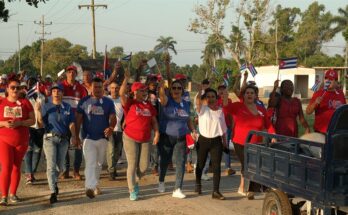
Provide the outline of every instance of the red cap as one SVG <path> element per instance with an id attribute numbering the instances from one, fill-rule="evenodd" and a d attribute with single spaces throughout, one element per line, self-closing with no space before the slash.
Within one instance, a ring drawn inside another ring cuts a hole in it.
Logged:
<path id="1" fill-rule="evenodd" d="M 187 77 L 185 75 L 181 74 L 176 74 L 174 78 L 177 80 L 187 79 Z"/>
<path id="2" fill-rule="evenodd" d="M 67 67 L 66 70 L 66 71 L 73 70 L 76 72 L 77 72 L 77 67 L 73 65 L 71 65 Z"/>
<path id="3" fill-rule="evenodd" d="M 140 82 L 134 82 L 131 87 L 131 92 L 134 92 L 141 89 L 146 89 L 147 87 L 147 86 Z"/>
<path id="4" fill-rule="evenodd" d="M 96 72 L 95 77 L 102 79 L 104 79 L 104 73 L 102 72 Z"/>
<path id="5" fill-rule="evenodd" d="M 334 80 L 338 80 L 338 75 L 337 71 L 333 70 L 334 69 L 330 69 L 326 71 L 325 74 L 325 79 Z"/>

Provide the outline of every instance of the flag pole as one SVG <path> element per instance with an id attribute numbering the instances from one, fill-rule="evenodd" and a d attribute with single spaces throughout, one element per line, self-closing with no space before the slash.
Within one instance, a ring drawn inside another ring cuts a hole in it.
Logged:
<path id="1" fill-rule="evenodd" d="M 104 61 L 103 65 L 104 69 L 103 67 L 104 77 L 105 80 L 106 78 L 106 67 L 107 55 L 106 57 L 107 53 L 107 45 L 105 45 Z"/>

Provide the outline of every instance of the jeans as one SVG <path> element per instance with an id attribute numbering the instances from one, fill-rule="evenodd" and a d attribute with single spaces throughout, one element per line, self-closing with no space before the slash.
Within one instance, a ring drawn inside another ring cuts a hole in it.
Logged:
<path id="1" fill-rule="evenodd" d="M 159 180 L 160 182 L 164 182 L 165 177 L 167 169 L 169 163 L 172 159 L 174 153 L 176 168 L 176 174 L 175 189 L 179 189 L 178 188 L 182 189 L 184 175 L 185 171 L 186 153 L 187 146 L 186 148 L 186 140 L 185 136 L 181 137 L 176 137 L 170 136 L 166 134 L 160 134 L 160 140 L 158 144 L 159 146 L 159 153 L 161 158 L 160 161 L 160 173 Z"/>
<path id="2" fill-rule="evenodd" d="M 83 145 L 83 152 L 85 160 L 86 165 L 85 168 L 85 188 L 88 189 L 94 189 L 98 186 L 99 182 L 100 174 L 102 169 L 102 165 L 104 161 L 106 153 L 108 142 L 106 139 L 103 138 L 98 140 L 85 139 Z"/>
<path id="3" fill-rule="evenodd" d="M 151 167 L 153 168 L 158 167 L 159 155 L 158 145 L 152 145 L 151 149 L 150 158 Z"/>
<path id="4" fill-rule="evenodd" d="M 222 153 L 224 154 L 225 164 L 225 168 L 227 169 L 231 167 L 231 152 L 229 149 L 228 153 L 224 153 L 226 152 Z M 232 132 L 231 128 L 227 128 L 227 141 L 226 143 L 228 144 L 231 138 L 231 134 Z"/>
<path id="5" fill-rule="evenodd" d="M 137 142 L 129 137 L 124 133 L 123 136 L 124 148 L 127 160 L 128 165 L 127 168 L 127 179 L 128 187 L 130 192 L 133 192 L 136 182 L 136 175 L 137 175 L 139 179 L 144 175 L 148 167 L 150 155 L 150 147 L 151 147 L 149 142 Z"/>
<path id="6" fill-rule="evenodd" d="M 55 187 L 58 180 L 59 171 L 60 172 L 66 171 L 65 170 L 65 166 L 64 164 L 65 160 L 65 156 L 68 150 L 69 145 L 69 141 L 68 138 L 63 138 L 55 136 L 51 137 L 44 138 L 43 148 L 46 156 L 47 164 L 47 172 L 46 170 L 47 175 L 48 183 L 51 193 L 55 193 Z"/>
<path id="7" fill-rule="evenodd" d="M 25 164 L 25 173 L 30 174 L 31 174 L 35 173 L 39 164 L 42 149 L 43 145 L 43 140 L 44 128 L 37 129 L 33 128 L 29 128 L 30 136 L 28 149 L 24 158 Z"/>
<path id="8" fill-rule="evenodd" d="M 83 154 L 82 153 L 82 149 L 75 148 L 74 151 L 74 161 L 73 165 L 74 171 L 79 171 L 82 163 L 82 158 Z M 69 171 L 70 167 L 70 157 L 68 152 L 67 152 L 65 160 L 66 171 Z M 80 133 L 80 139 L 83 140 L 82 135 L 82 128 L 81 126 Z"/>
<path id="9" fill-rule="evenodd" d="M 201 181 L 202 171 L 206 162 L 207 157 L 209 151 L 211 157 L 213 172 L 213 190 L 215 191 L 219 191 L 219 187 L 221 175 L 221 168 L 222 150 L 223 146 L 222 145 L 222 140 L 221 136 L 220 136 L 213 138 L 207 138 L 200 135 L 198 141 L 197 149 L 198 151 L 197 159 L 196 176 L 196 184 L 201 184 Z"/>
<path id="10" fill-rule="evenodd" d="M 116 172 L 116 165 L 121 155 L 122 151 L 123 143 L 122 136 L 123 132 L 117 131 L 115 133 L 115 130 L 109 138 L 107 152 L 107 162 L 109 174 L 110 173 Z"/>

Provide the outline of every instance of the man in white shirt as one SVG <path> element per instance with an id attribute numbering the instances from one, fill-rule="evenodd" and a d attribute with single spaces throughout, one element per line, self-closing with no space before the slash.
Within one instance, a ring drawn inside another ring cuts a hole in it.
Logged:
<path id="1" fill-rule="evenodd" d="M 114 129 L 113 133 L 110 137 L 108 143 L 107 153 L 107 157 L 108 171 L 110 175 L 109 178 L 111 180 L 115 180 L 117 173 L 116 165 L 121 155 L 123 145 L 122 136 L 123 133 L 122 128 L 123 109 L 121 103 L 120 99 L 119 94 L 120 87 L 118 83 L 112 81 L 108 87 L 108 90 L 110 94 L 109 96 L 113 101 L 115 106 L 117 123 Z"/>

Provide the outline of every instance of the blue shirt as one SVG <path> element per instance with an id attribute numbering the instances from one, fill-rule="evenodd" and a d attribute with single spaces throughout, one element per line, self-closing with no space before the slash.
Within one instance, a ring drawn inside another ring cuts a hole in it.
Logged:
<path id="1" fill-rule="evenodd" d="M 61 105 L 56 105 L 51 102 L 49 102 L 44 104 L 41 111 L 46 132 L 47 133 L 55 133 L 61 135 L 67 135 L 69 131 L 69 125 L 75 121 L 74 113 L 69 104 L 64 102 L 63 101 Z"/>
<path id="2" fill-rule="evenodd" d="M 190 118 L 190 103 L 184 100 L 180 103 L 175 102 L 169 95 L 167 105 L 161 108 L 160 125 L 160 129 L 161 133 L 165 133 L 168 135 L 176 137 L 180 137 L 185 135 L 190 132 L 189 131 L 188 125 L 188 121 Z"/>
<path id="3" fill-rule="evenodd" d="M 90 96 L 86 96 L 79 101 L 77 108 L 77 113 L 84 115 L 83 116 L 82 135 L 83 139 L 87 138 L 93 140 L 98 140 L 105 137 L 104 130 L 109 127 L 109 116 L 115 113 L 115 109 L 113 101 L 111 99 L 104 96 L 99 99 L 94 98 Z"/>

